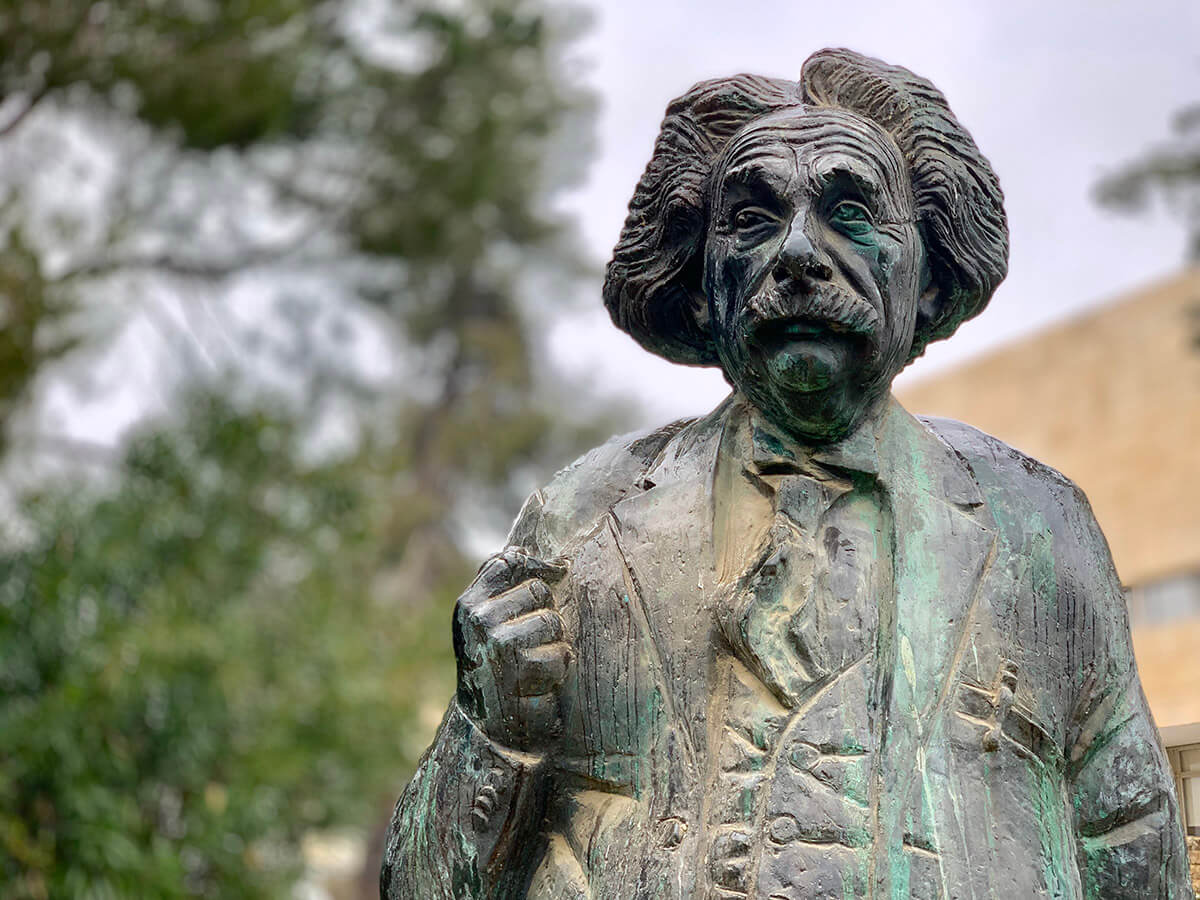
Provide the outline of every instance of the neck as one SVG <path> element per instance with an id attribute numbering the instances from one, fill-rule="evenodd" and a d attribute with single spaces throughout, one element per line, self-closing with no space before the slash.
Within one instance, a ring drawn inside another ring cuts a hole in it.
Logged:
<path id="1" fill-rule="evenodd" d="M 793 441 L 804 446 L 817 447 L 840 443 L 861 432 L 875 430 L 887 411 L 892 393 L 887 390 L 857 410 L 854 416 L 845 421 L 835 420 L 821 414 L 821 410 L 778 409 L 768 406 L 758 406 L 739 389 L 737 398 L 752 408 L 776 429 Z"/>

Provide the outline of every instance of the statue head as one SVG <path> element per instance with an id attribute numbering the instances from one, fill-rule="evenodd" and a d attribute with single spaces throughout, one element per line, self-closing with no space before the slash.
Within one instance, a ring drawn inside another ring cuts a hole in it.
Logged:
<path id="1" fill-rule="evenodd" d="M 779 425 L 813 441 L 838 439 L 886 396 L 893 377 L 932 341 L 946 336 L 984 307 L 1007 270 L 1007 232 L 1001 193 L 995 174 L 934 86 L 909 72 L 844 50 L 824 50 L 808 58 L 798 83 L 743 75 L 701 83 L 669 106 L 655 150 L 630 204 L 630 213 L 606 273 L 604 299 L 615 322 L 650 350 L 678 363 L 721 366 L 730 382 Z"/>

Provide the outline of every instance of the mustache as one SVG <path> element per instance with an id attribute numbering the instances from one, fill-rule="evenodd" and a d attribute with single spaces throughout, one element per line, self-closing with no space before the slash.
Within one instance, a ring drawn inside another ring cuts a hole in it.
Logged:
<path id="1" fill-rule="evenodd" d="M 861 298 L 833 285 L 825 285 L 815 290 L 798 293 L 781 289 L 777 287 L 757 293 L 748 300 L 743 315 L 746 324 L 751 331 L 789 319 L 811 320 L 825 325 L 832 331 L 872 337 L 880 326 L 880 317 L 875 308 Z"/>

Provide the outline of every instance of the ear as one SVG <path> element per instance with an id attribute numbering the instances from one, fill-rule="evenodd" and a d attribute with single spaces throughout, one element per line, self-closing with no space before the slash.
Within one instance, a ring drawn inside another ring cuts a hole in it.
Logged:
<path id="1" fill-rule="evenodd" d="M 698 291 L 689 291 L 689 312 L 699 331 L 707 334 L 711 341 L 713 335 L 710 303 L 704 290 Z"/>
<path id="2" fill-rule="evenodd" d="M 934 328 L 935 324 L 941 320 L 943 311 L 942 293 L 936 284 L 930 283 L 923 287 L 917 301 L 917 305 L 915 331 L 917 335 L 930 335 Z"/>
<path id="3" fill-rule="evenodd" d="M 711 311 L 704 271 L 704 261 L 703 242 L 692 251 L 688 259 L 675 277 L 677 287 L 678 319 L 683 324 L 680 333 L 696 351 L 697 359 L 690 364 L 717 365 L 717 356 L 713 339 Z"/>
<path id="4" fill-rule="evenodd" d="M 920 261 L 920 292 L 917 296 L 917 313 L 914 317 L 912 336 L 912 348 L 908 354 L 908 361 L 912 362 L 925 352 L 925 348 L 942 336 L 940 332 L 946 323 L 947 304 L 953 302 L 952 295 L 934 275 L 928 256 Z"/>
<path id="5" fill-rule="evenodd" d="M 920 281 L 920 291 L 917 301 L 914 334 L 914 347 L 923 347 L 934 338 L 937 328 L 944 319 L 945 304 L 950 300 L 935 278 L 927 256 L 922 253 Z"/>

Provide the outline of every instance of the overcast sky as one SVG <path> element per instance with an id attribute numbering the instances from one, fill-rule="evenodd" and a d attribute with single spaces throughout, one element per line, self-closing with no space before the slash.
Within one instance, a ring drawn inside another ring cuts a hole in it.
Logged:
<path id="1" fill-rule="evenodd" d="M 610 1 L 597 6 L 597 22 L 578 49 L 603 103 L 598 129 L 600 145 L 587 182 L 563 201 L 580 219 L 591 254 L 606 262 L 618 234 L 632 189 L 646 164 L 667 102 L 698 80 L 742 72 L 796 78 L 807 55 L 826 46 L 845 46 L 909 68 L 937 84 L 998 173 L 1006 196 L 1012 242 L 1009 275 L 986 311 L 945 343 L 936 345 L 902 377 L 920 377 L 1179 270 L 1184 250 L 1183 229 L 1165 216 L 1131 220 L 1097 209 L 1089 192 L 1099 177 L 1167 135 L 1171 113 L 1200 97 L 1200 2 L 1196 0 L 1074 0 L 1070 2 L 938 3 L 922 0 L 899 3 L 768 2 L 764 0 Z M 719 373 L 660 362 L 610 325 L 596 288 L 594 303 L 556 326 L 550 341 L 554 361 L 568 370 L 637 393 L 651 422 L 707 411 L 727 392 Z"/>

